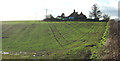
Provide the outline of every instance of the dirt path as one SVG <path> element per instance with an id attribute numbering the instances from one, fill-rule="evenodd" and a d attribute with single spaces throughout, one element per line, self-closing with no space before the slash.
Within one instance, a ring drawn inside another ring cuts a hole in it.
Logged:
<path id="1" fill-rule="evenodd" d="M 103 58 L 106 59 L 120 59 L 120 43 L 119 45 L 120 41 L 120 28 L 119 30 L 120 26 L 120 22 L 116 22 L 113 20 L 111 20 L 109 26 L 110 24 L 110 28 L 109 37 L 106 41 L 105 45 L 105 49 L 106 51 Z"/>

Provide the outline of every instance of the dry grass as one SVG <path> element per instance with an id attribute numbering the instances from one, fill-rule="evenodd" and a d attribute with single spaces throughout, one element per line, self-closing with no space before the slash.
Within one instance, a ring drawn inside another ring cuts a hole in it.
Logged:
<path id="1" fill-rule="evenodd" d="M 120 42 L 119 35 L 118 35 L 120 31 L 119 32 L 120 29 L 117 27 L 120 27 L 119 24 L 120 26 L 120 22 L 116 22 L 113 20 L 111 20 L 109 26 L 110 24 L 110 30 L 109 37 L 106 41 L 105 45 L 104 49 L 105 47 L 104 53 L 102 53 L 103 56 L 104 54 L 103 59 L 119 59 L 120 57 L 120 52 L 119 54 L 120 50 L 120 43 L 119 45 Z"/>

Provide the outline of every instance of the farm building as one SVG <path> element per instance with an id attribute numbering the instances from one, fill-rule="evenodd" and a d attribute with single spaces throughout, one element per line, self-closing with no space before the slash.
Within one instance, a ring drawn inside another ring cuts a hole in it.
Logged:
<path id="1" fill-rule="evenodd" d="M 65 16 L 63 12 L 61 16 L 57 16 L 56 18 L 50 18 L 44 21 L 86 21 L 87 19 L 86 15 L 85 15 L 81 12 L 79 15 L 78 12 L 74 11 L 76 10 L 74 8 L 73 14 L 72 12 L 69 16 Z"/>
<path id="2" fill-rule="evenodd" d="M 79 15 L 77 11 L 76 13 L 74 9 L 73 13 L 72 13 L 68 16 L 69 20 L 81 20 L 79 21 L 84 20 L 86 20 L 88 18 L 81 12 Z"/>

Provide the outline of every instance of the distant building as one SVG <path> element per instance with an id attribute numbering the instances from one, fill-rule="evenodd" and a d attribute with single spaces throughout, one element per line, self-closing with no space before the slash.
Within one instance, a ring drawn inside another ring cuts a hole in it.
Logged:
<path id="1" fill-rule="evenodd" d="M 87 17 L 81 12 L 79 16 L 79 20 L 83 21 L 87 19 Z"/>
<path id="2" fill-rule="evenodd" d="M 73 13 L 72 13 L 68 16 L 66 18 L 63 12 L 61 16 L 57 16 L 57 17 L 53 19 L 54 18 L 48 19 L 51 21 L 87 21 L 87 19 L 86 15 L 85 15 L 81 12 L 79 15 L 78 12 L 74 11 L 76 10 L 74 9 Z M 47 19 L 46 21 L 48 21 Z"/>
<path id="3" fill-rule="evenodd" d="M 74 9 L 73 13 L 71 13 L 68 17 L 69 20 L 80 21 L 86 20 L 88 18 L 81 12 L 79 15 L 77 11 L 76 13 Z"/>
<path id="4" fill-rule="evenodd" d="M 55 17 L 58 19 L 62 19 L 62 17 L 60 16 Z"/>
<path id="5" fill-rule="evenodd" d="M 76 13 L 74 9 L 74 12 L 69 15 L 68 18 L 68 19 L 73 20 L 78 19 L 79 16 L 77 11 Z"/>

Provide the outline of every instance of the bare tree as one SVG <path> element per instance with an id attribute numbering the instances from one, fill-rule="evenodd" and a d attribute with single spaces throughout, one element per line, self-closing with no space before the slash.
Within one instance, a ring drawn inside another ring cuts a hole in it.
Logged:
<path id="1" fill-rule="evenodd" d="M 110 20 L 110 16 L 108 14 L 104 14 L 103 16 L 103 20 L 108 21 Z"/>
<path id="2" fill-rule="evenodd" d="M 102 17 L 102 15 L 101 17 L 102 13 L 99 9 L 98 5 L 96 4 L 95 3 L 92 7 L 92 12 L 91 10 L 89 16 L 92 17 L 94 17 L 94 19 L 98 19 Z"/>
<path id="3" fill-rule="evenodd" d="M 62 12 L 61 17 L 64 18 L 65 16 L 64 12 L 63 14 Z"/>

